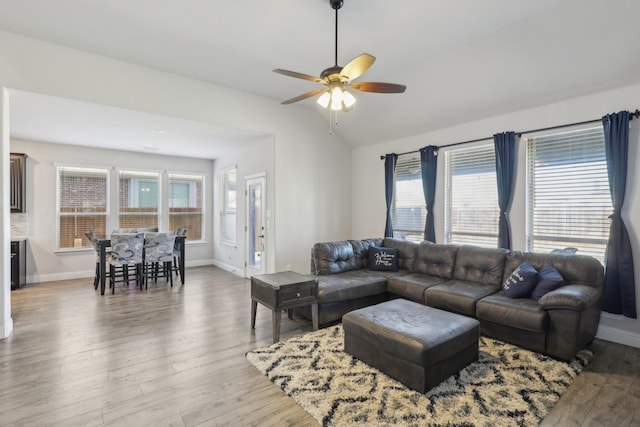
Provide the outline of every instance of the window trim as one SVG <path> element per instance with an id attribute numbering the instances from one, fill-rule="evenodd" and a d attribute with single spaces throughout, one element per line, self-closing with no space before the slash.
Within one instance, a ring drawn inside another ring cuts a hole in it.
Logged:
<path id="1" fill-rule="evenodd" d="M 415 241 L 422 241 L 424 238 L 424 232 L 426 220 L 426 204 L 424 197 L 421 169 L 421 160 L 419 156 L 399 156 L 396 165 L 394 172 L 393 193 L 393 197 L 391 207 L 391 215 L 394 235 L 399 234 L 408 240 Z M 398 196 L 399 192 L 398 183 L 398 173 L 404 165 L 406 168 L 413 167 L 417 167 L 419 171 L 416 178 L 407 181 L 418 181 L 420 190 L 417 198 L 413 200 L 406 199 L 408 203 L 414 201 L 417 203 L 411 205 L 410 209 L 419 209 L 420 213 L 421 223 L 420 228 L 414 230 L 406 228 L 402 228 L 398 226 Z M 417 199 L 421 201 L 418 204 Z"/>
<path id="2" fill-rule="evenodd" d="M 495 177 L 495 150 L 493 142 L 480 142 L 461 148 L 450 148 L 445 151 L 445 162 L 444 210 L 444 224 L 443 231 L 445 244 L 454 244 L 458 245 L 467 244 L 475 245 L 492 248 L 498 246 L 498 232 L 499 210 L 497 190 L 497 181 Z M 453 230 L 452 217 L 453 205 L 452 207 L 453 196 L 452 189 L 453 181 L 452 169 L 452 156 L 458 153 L 468 152 L 476 150 L 490 150 L 493 154 L 494 158 L 491 169 L 494 175 L 493 183 L 496 189 L 495 194 L 495 233 L 464 232 Z M 452 238 L 453 234 L 475 237 L 495 238 L 495 246 L 482 245 L 479 243 L 454 242 Z"/>
<path id="3" fill-rule="evenodd" d="M 541 134 L 523 135 L 522 140 L 525 144 L 525 155 L 526 159 L 525 174 L 526 178 L 525 187 L 525 251 L 534 251 L 534 239 L 536 236 L 534 233 L 534 208 L 533 197 L 535 189 L 533 188 L 535 171 L 532 162 L 535 162 L 535 154 L 530 151 L 534 145 L 536 139 L 555 137 L 559 138 L 563 135 L 576 134 L 583 132 L 586 137 L 589 131 L 597 131 L 602 132 L 602 155 L 604 160 L 603 173 L 604 182 L 602 187 L 609 191 L 604 141 L 604 132 L 601 126 L 588 125 L 565 130 L 557 130 Z M 599 245 L 603 247 L 603 251 L 600 258 L 592 253 L 582 253 L 594 257 L 602 263 L 604 260 L 609 237 L 608 232 L 609 228 L 607 219 L 600 218 L 606 220 L 602 223 L 606 236 L 600 239 L 578 238 L 574 238 L 568 235 L 563 241 L 567 243 L 582 243 Z M 611 210 L 605 214 L 607 218 L 613 211 L 610 192 L 607 199 L 610 204 L 607 208 Z M 565 236 L 559 235 L 553 235 L 549 234 L 548 237 L 556 238 Z M 539 253 L 544 251 L 538 249 Z"/>
<path id="4" fill-rule="evenodd" d="M 238 187 L 237 170 L 237 166 L 234 165 L 220 170 L 220 208 L 219 227 L 220 237 L 217 241 L 222 245 L 236 247 L 238 246 L 237 215 Z M 230 181 L 225 177 L 231 174 L 232 172 L 235 177 L 236 207 L 232 209 L 228 206 L 228 197 L 227 188 L 226 184 Z M 235 217 L 233 232 L 234 240 L 225 239 L 225 222 L 222 218 L 227 215 L 231 215 Z"/>
<path id="5" fill-rule="evenodd" d="M 121 210 L 120 188 L 122 175 L 123 172 L 129 172 L 133 174 L 139 173 L 141 176 L 135 176 L 132 187 L 135 187 L 137 192 L 141 180 L 144 180 L 145 176 L 156 175 L 158 187 L 157 192 L 158 197 L 157 216 L 157 222 L 159 229 L 163 221 L 163 186 L 162 184 L 165 173 L 161 170 L 126 167 L 119 167 L 115 169 L 116 174 L 116 210 L 115 214 L 116 222 L 116 228 L 124 228 L 120 221 L 120 216 L 124 214 Z M 129 191 L 128 198 L 128 202 L 130 203 L 134 202 L 139 203 L 139 194 L 132 195 Z M 151 212 L 130 212 L 126 215 L 135 216 L 141 216 L 146 215 L 150 216 Z"/>
<path id="6" fill-rule="evenodd" d="M 56 192 L 55 245 L 54 253 L 63 253 L 76 252 L 91 251 L 92 247 L 77 247 L 61 248 L 61 230 L 60 223 L 61 217 L 68 216 L 72 214 L 63 214 L 60 212 L 61 204 L 60 192 L 61 178 L 61 173 L 64 169 L 73 170 L 99 171 L 106 173 L 106 203 L 104 216 L 107 229 L 110 223 L 112 213 L 110 200 L 111 188 L 111 167 L 103 166 L 84 166 L 62 163 L 54 163 L 56 174 L 56 185 L 55 190 Z M 95 212 L 88 213 L 76 212 L 75 216 L 90 216 L 103 215 Z"/>
<path id="7" fill-rule="evenodd" d="M 201 191 L 201 213 L 192 212 L 183 214 L 201 215 L 201 238 L 197 240 L 193 240 L 187 239 L 186 244 L 201 243 L 206 242 L 206 201 L 206 190 L 207 174 L 203 172 L 192 172 L 170 171 L 166 171 L 167 187 L 167 218 L 170 224 L 171 210 L 170 202 L 171 180 L 171 176 L 176 176 L 188 178 L 199 178 L 201 181 L 202 190 Z M 197 201 L 197 196 L 196 192 L 197 186 L 190 182 L 189 197 L 191 206 L 191 199 L 193 195 L 194 206 Z"/>

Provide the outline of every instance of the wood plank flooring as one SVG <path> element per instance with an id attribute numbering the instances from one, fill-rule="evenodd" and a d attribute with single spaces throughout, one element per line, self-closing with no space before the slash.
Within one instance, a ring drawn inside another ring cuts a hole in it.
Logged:
<path id="1" fill-rule="evenodd" d="M 12 292 L 13 335 L 0 343 L 0 426 L 11 426 L 314 426 L 315 421 L 256 370 L 244 357 L 246 351 L 271 344 L 271 312 L 259 304 L 255 331 L 250 328 L 250 293 L 248 280 L 211 266 L 188 268 L 186 285 L 150 284 L 147 292 L 118 285 L 115 295 L 100 296 L 92 287 L 92 278 L 34 284 Z M 591 345 L 597 357 L 576 380 L 542 424 L 546 426 L 640 426 L 640 350 L 597 340 Z M 311 322 L 297 317 L 292 321 L 283 316 L 281 340 L 312 331 Z"/>

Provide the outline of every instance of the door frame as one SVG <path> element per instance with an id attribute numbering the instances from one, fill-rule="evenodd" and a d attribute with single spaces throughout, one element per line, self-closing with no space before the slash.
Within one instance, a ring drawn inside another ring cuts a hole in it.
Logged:
<path id="1" fill-rule="evenodd" d="M 249 279 L 252 275 L 261 274 L 265 274 L 267 270 L 267 241 L 268 237 L 267 233 L 268 229 L 267 224 L 267 208 L 266 204 L 267 200 L 266 193 L 266 172 L 261 172 L 244 177 L 245 183 L 245 234 L 244 239 L 245 247 L 244 276 Z M 249 195 L 249 185 L 258 180 L 262 182 L 261 201 L 261 212 L 262 236 L 262 246 L 260 262 L 260 269 L 250 267 L 249 263 L 251 246 L 249 241 L 250 235 L 249 231 L 251 214 L 250 210 Z"/>

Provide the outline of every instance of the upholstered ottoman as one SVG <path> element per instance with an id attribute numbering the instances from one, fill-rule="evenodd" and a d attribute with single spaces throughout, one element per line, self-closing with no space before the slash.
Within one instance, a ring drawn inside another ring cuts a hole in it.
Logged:
<path id="1" fill-rule="evenodd" d="M 415 390 L 424 393 L 478 359 L 479 351 L 478 342 L 480 334 L 480 323 L 475 319 L 437 309 L 403 299 L 396 299 L 346 313 L 343 317 L 344 343 L 346 352 Z"/>

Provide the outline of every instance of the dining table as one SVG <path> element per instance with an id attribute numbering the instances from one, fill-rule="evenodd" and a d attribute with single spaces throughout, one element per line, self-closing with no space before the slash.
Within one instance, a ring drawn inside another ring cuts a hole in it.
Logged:
<path id="1" fill-rule="evenodd" d="M 106 272 L 108 267 L 106 259 L 108 250 L 111 246 L 111 239 L 106 237 L 97 239 L 97 247 L 99 258 L 99 283 L 101 296 L 105 294 L 106 282 Z M 178 266 L 182 285 L 184 285 L 185 279 L 185 244 L 186 236 L 175 236 L 176 243 L 179 243 L 180 251 L 180 261 Z"/>

